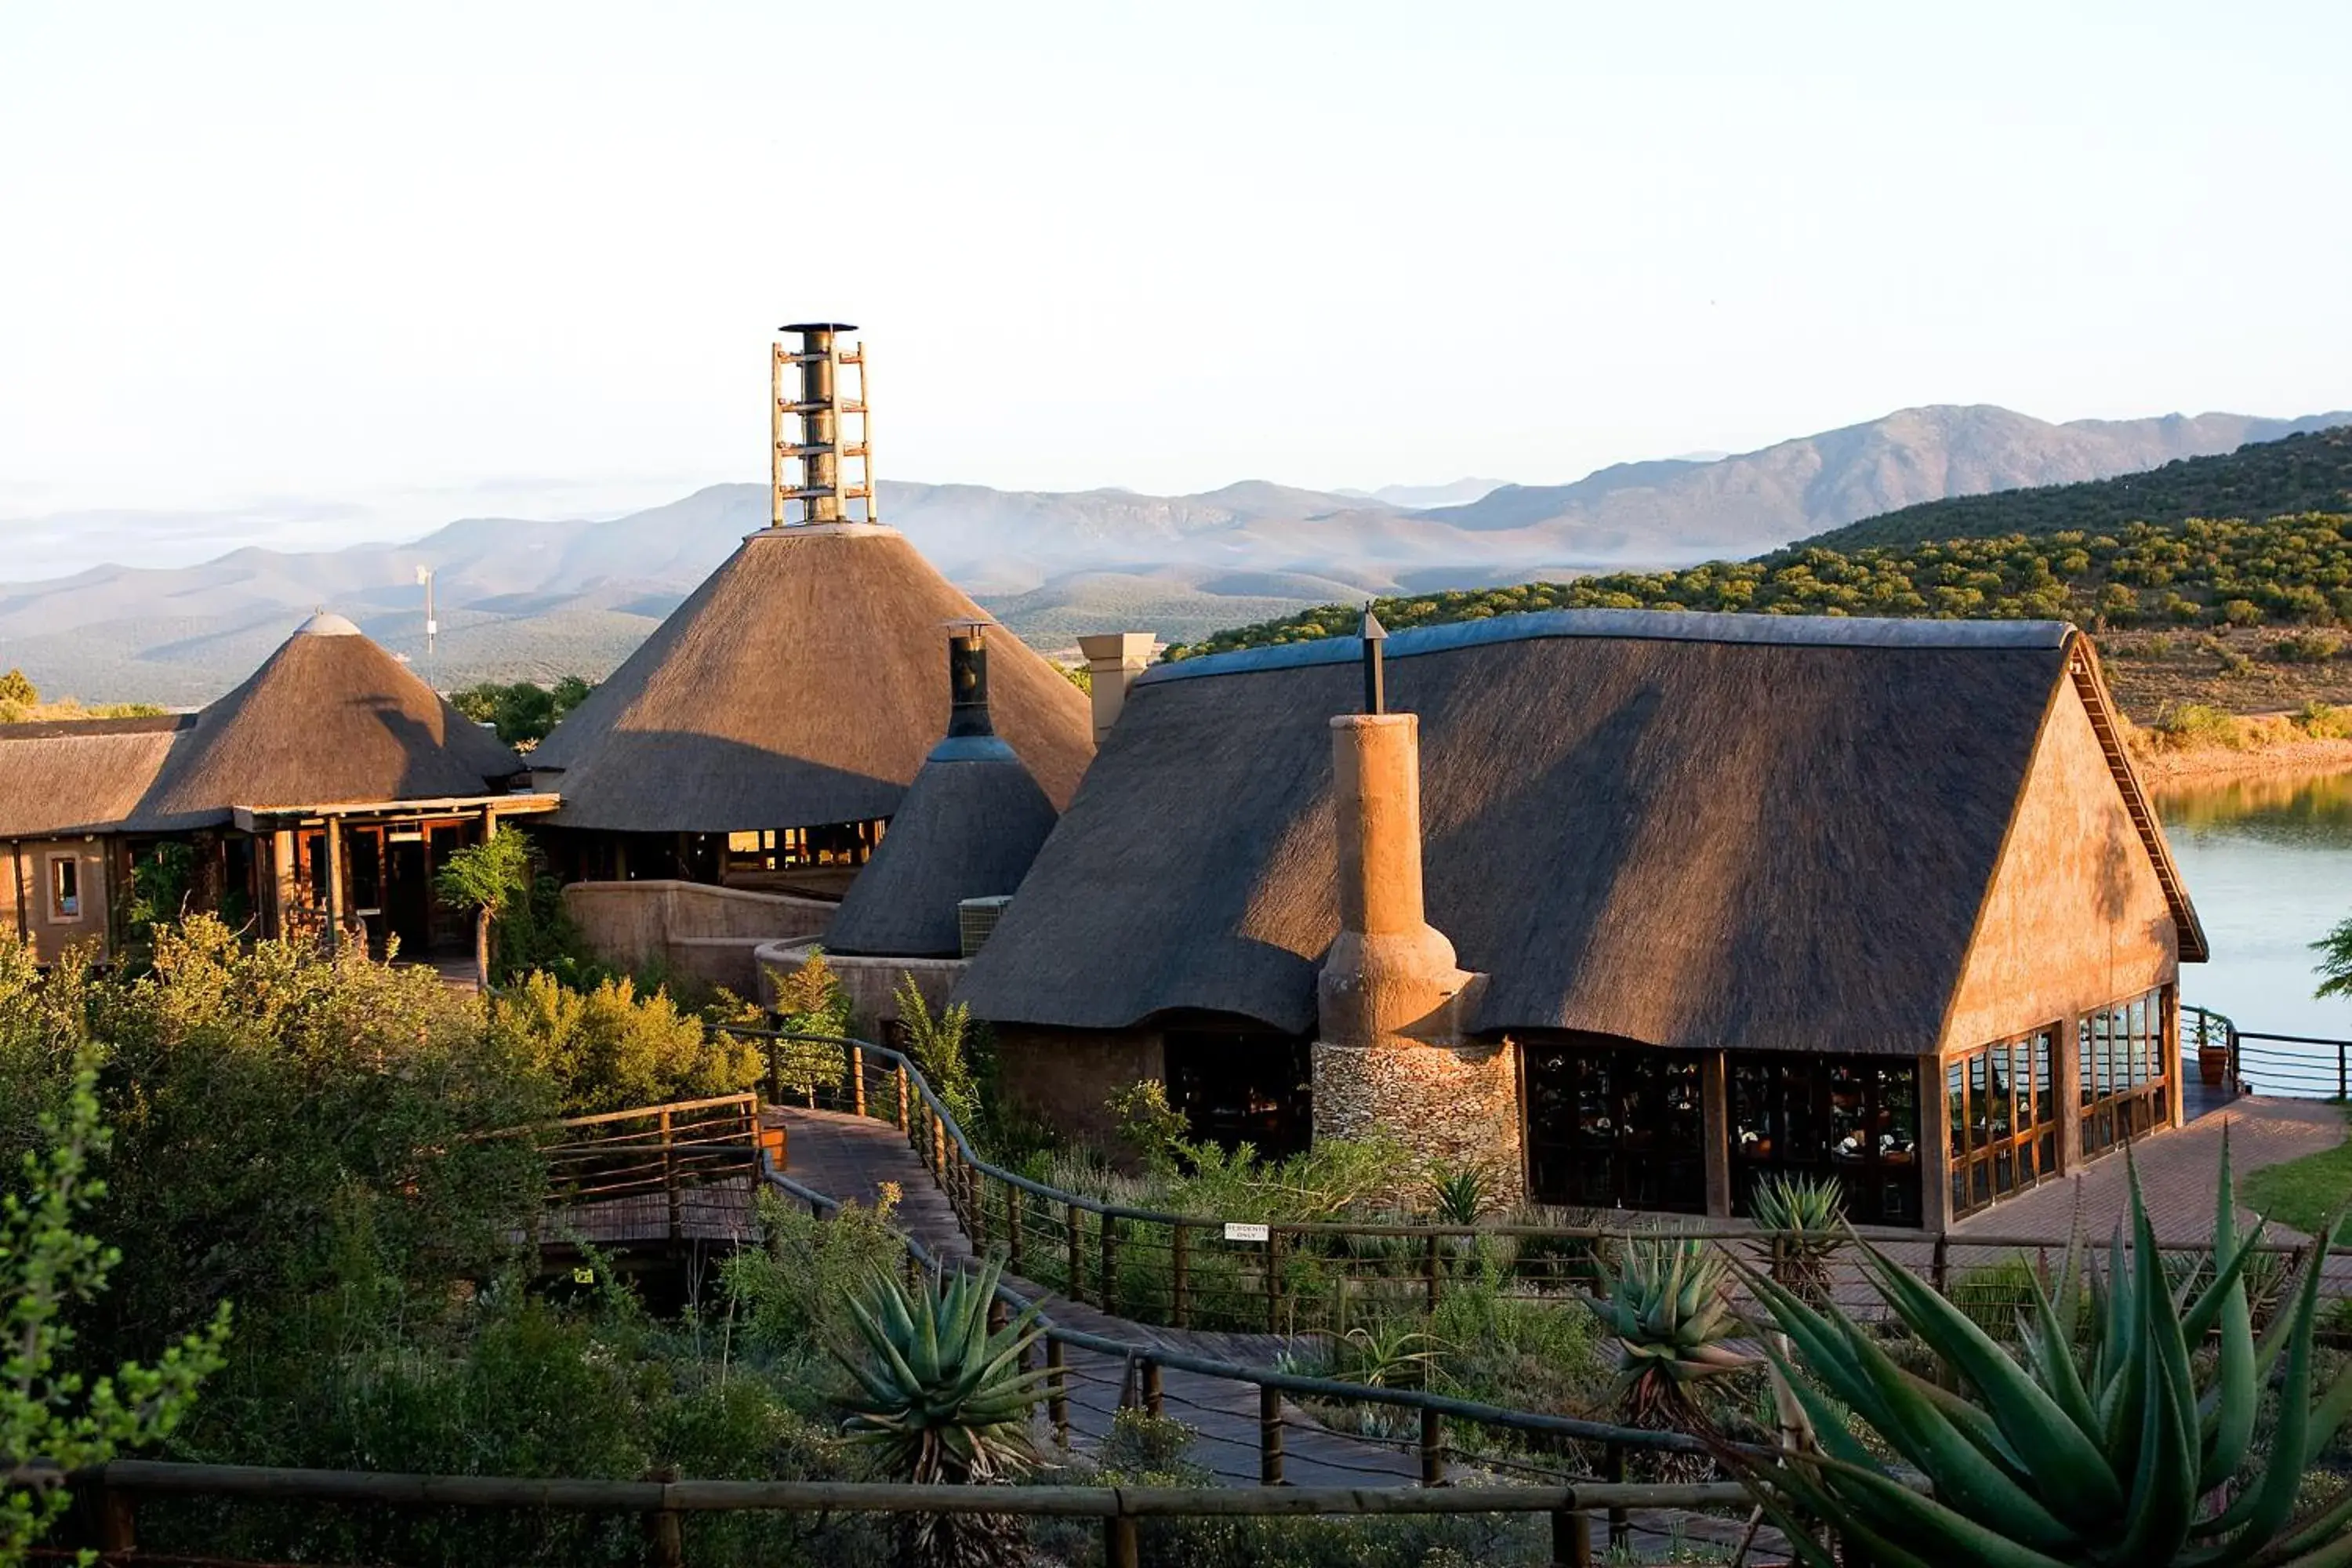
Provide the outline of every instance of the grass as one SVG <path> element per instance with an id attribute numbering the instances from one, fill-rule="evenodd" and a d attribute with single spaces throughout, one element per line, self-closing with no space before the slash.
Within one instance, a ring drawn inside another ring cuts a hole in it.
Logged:
<path id="1" fill-rule="evenodd" d="M 2352 1138 L 2336 1147 L 2251 1173 L 2242 1179 L 2242 1189 L 2247 1205 L 2271 1220 L 2313 1235 L 2352 1197 Z"/>

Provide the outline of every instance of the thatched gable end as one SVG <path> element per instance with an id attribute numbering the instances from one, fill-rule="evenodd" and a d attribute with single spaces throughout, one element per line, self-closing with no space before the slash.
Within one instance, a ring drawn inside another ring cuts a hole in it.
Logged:
<path id="1" fill-rule="evenodd" d="M 1420 714 L 1428 920 L 1454 941 L 1462 967 L 1488 975 L 1475 1030 L 1590 1030 L 1670 1047 L 1915 1053 L 1935 1049 L 2054 688 L 2066 679 L 2072 629 L 2053 623 L 1940 623 L 1601 611 L 1528 616 L 1396 635 L 1387 644 L 1391 708 Z M 1175 1010 L 1236 1014 L 1292 1033 L 1314 1026 L 1316 969 L 1337 928 L 1327 718 L 1359 705 L 1358 644 L 1347 639 L 1191 661 L 1153 670 L 1135 685 L 1118 729 L 959 993 L 986 1019 L 1078 1028 L 1123 1028 Z"/>
<path id="2" fill-rule="evenodd" d="M 947 720 L 949 701 L 937 665 L 945 626 L 988 618 L 894 530 L 853 524 L 776 529 L 755 533 L 548 737 L 532 757 L 533 770 L 565 799 L 557 822 L 567 827 L 648 832 L 724 832 L 866 820 L 892 816 Z M 1093 752 L 1087 699 L 1045 659 L 1006 635 L 991 640 L 995 722 L 1055 803 L 1068 800 Z"/>

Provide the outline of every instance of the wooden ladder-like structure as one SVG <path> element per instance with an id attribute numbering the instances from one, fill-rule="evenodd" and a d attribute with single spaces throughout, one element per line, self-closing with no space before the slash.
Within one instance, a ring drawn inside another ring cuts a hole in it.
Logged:
<path id="1" fill-rule="evenodd" d="M 779 329 L 800 338 L 797 349 L 781 342 L 772 344 L 772 527 L 880 521 L 871 458 L 869 378 L 863 343 L 843 348 L 838 335 L 856 330 L 845 322 L 802 322 Z M 842 370 L 856 371 L 856 396 L 844 395 Z M 856 421 L 856 439 L 846 439 L 843 427 L 844 417 Z M 861 502 L 862 516 L 852 518 L 848 506 Z M 790 514 L 792 503 L 799 504 L 798 517 Z"/>

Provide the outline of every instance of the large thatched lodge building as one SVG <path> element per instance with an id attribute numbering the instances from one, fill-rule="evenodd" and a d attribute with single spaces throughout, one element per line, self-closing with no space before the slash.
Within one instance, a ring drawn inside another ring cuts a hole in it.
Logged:
<path id="1" fill-rule="evenodd" d="M 1591 611 L 1530 616 L 1146 666 L 1149 637 L 1086 638 L 1092 697 L 987 618 L 872 511 L 871 485 L 847 482 L 835 370 L 863 362 L 820 322 L 773 353 L 778 434 L 773 515 L 525 763 L 343 620 L 313 618 L 237 690 L 189 717 L 0 729 L 0 921 L 45 958 L 110 930 L 135 864 L 164 843 L 187 847 L 194 898 L 275 933 L 330 932 L 415 955 L 464 942 L 464 918 L 433 900 L 430 875 L 450 850 L 523 814 L 603 956 L 750 988 L 825 951 L 869 1027 L 887 1027 L 901 976 L 992 1025 L 1004 1090 L 1073 1135 L 1101 1135 L 1114 1090 L 1160 1078 L 1201 1135 L 1278 1150 L 1382 1130 L 1544 1203 L 1737 1215 L 1772 1173 L 1833 1176 L 1859 1221 L 1936 1227 L 2179 1121 L 2177 970 L 2205 941 L 2130 763 L 2091 645 L 2069 626 Z"/>

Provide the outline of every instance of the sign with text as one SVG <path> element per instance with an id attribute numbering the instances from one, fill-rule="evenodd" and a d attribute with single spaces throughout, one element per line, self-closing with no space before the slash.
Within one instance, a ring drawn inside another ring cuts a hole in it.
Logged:
<path id="1" fill-rule="evenodd" d="M 1265 1223 L 1226 1222 L 1223 1226 L 1223 1238 L 1228 1241 L 1267 1243 L 1270 1239 L 1270 1226 Z"/>

